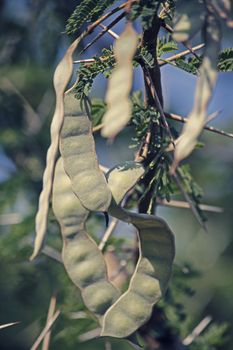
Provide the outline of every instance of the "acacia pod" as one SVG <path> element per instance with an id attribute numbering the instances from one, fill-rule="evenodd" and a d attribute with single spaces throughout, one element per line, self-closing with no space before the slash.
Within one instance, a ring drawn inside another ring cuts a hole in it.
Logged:
<path id="1" fill-rule="evenodd" d="M 39 199 L 39 205 L 36 217 L 35 228 L 36 234 L 33 253 L 29 260 L 34 259 L 39 253 L 42 247 L 46 232 L 47 226 L 47 220 L 50 196 L 51 196 L 52 187 L 54 172 L 55 162 L 59 144 L 59 137 L 64 115 L 64 108 L 63 95 L 66 87 L 71 77 L 73 64 L 72 61 L 72 56 L 74 51 L 81 40 L 83 36 L 79 36 L 68 48 L 63 58 L 59 63 L 55 71 L 53 80 L 56 96 L 56 104 L 54 113 L 51 124 L 51 143 L 47 152 L 46 167 L 43 176 L 43 187 Z"/>
<path id="2" fill-rule="evenodd" d="M 139 180 L 144 174 L 145 171 L 143 166 L 140 162 L 132 161 L 128 161 L 114 167 L 106 173 L 106 177 L 108 184 L 109 188 L 113 191 L 114 197 L 115 202 L 118 204 L 120 203 L 125 195 Z M 117 192 L 116 189 L 120 189 Z"/>
<path id="3" fill-rule="evenodd" d="M 111 201 L 111 193 L 108 187 L 104 175 L 99 168 L 99 166 L 95 150 L 95 146 L 94 139 L 92 135 L 92 128 L 91 123 L 86 113 L 81 110 L 79 102 L 75 98 L 73 93 L 70 93 L 65 96 L 64 105 L 65 103 L 65 117 L 61 132 L 60 147 L 61 154 L 64 161 L 65 170 L 70 178 L 73 190 L 81 202 L 84 207 L 91 211 L 107 211 Z"/>
<path id="4" fill-rule="evenodd" d="M 151 315 L 154 304 L 157 303 L 164 293 L 171 275 L 172 266 L 175 252 L 174 237 L 172 232 L 166 223 L 161 219 L 151 215 L 140 214 L 132 213 L 118 206 L 116 202 L 125 194 L 117 182 L 111 181 L 111 172 L 109 172 L 108 178 L 113 198 L 112 203 L 109 209 L 109 213 L 113 216 L 128 223 L 132 223 L 138 230 L 139 253 L 139 258 L 127 291 L 109 308 L 104 316 L 101 336 L 110 336 L 120 338 L 125 338 L 131 335 L 148 320 Z M 135 178 L 132 182 L 135 184 Z M 130 183 L 130 175 L 128 181 Z"/>
<path id="5" fill-rule="evenodd" d="M 173 22 L 173 28 L 174 30 L 173 35 L 173 39 L 182 42 L 190 40 L 202 27 L 204 23 L 205 19 L 205 8 L 203 2 L 200 0 L 194 0 L 190 1 L 184 0 L 178 0 L 176 6 Z"/>
<path id="6" fill-rule="evenodd" d="M 88 309 L 94 313 L 97 317 L 101 318 L 106 311 L 120 295 L 120 291 L 110 283 L 107 277 L 107 270 L 104 258 L 96 243 L 86 232 L 85 224 L 89 211 L 85 209 L 75 194 L 73 193 L 70 180 L 65 172 L 62 157 L 57 162 L 55 170 L 52 203 L 54 213 L 61 227 L 63 242 L 62 258 L 67 272 L 72 281 L 81 291 L 83 300 Z"/>
<path id="7" fill-rule="evenodd" d="M 129 94 L 132 86 L 133 74 L 133 69 L 132 60 L 136 51 L 138 41 L 137 34 L 134 30 L 131 22 L 127 22 L 124 31 L 116 41 L 113 49 L 116 61 L 116 66 L 109 79 L 108 87 L 106 95 L 107 110 L 103 117 L 103 121 L 104 125 L 101 132 L 102 136 L 110 138 L 116 136 L 126 125 L 129 121 L 131 117 L 132 106 L 129 98 Z"/>
<path id="8" fill-rule="evenodd" d="M 193 108 L 184 126 L 180 137 L 175 149 L 173 169 L 176 167 L 179 162 L 190 154 L 194 148 L 197 142 L 197 138 L 201 132 L 205 124 L 207 116 L 207 108 L 212 96 L 213 90 L 215 86 L 217 78 L 218 69 L 217 69 L 219 49 L 220 49 L 220 40 L 221 34 L 219 24 L 216 19 L 212 14 L 208 14 L 207 21 L 205 28 L 205 42 L 206 42 L 203 60 L 199 70 L 199 75 L 196 86 L 194 103 Z"/>

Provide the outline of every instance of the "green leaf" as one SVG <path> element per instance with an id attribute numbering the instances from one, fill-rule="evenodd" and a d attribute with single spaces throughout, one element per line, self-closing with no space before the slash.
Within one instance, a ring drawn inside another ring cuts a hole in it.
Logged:
<path id="1" fill-rule="evenodd" d="M 219 56 L 218 69 L 223 72 L 232 71 L 233 71 L 233 48 L 227 48 L 221 52 Z"/>
<path id="2" fill-rule="evenodd" d="M 115 0 L 106 0 L 102 1 L 90 0 L 82 0 L 80 4 L 77 6 L 72 14 L 67 21 L 66 30 L 67 35 L 76 33 L 80 28 L 80 27 L 88 21 L 95 21 L 98 17 L 102 15 L 105 10 L 111 5 L 113 4 Z"/>

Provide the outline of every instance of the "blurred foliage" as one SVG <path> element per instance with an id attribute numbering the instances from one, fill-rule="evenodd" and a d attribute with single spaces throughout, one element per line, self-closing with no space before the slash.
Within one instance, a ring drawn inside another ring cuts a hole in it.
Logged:
<path id="1" fill-rule="evenodd" d="M 0 60 L 1 64 L 0 93 L 0 235 L 0 276 L 1 280 L 0 297 L 0 324 L 16 321 L 21 321 L 18 325 L 0 331 L 0 349 L 21 350 L 29 349 L 45 325 L 51 295 L 57 295 L 57 308 L 61 310 L 61 314 L 53 327 L 50 349 L 104 349 L 105 339 L 82 342 L 82 336 L 97 327 L 96 321 L 86 314 L 78 291 L 69 280 L 62 265 L 53 257 L 59 257 L 61 243 L 58 227 L 51 212 L 49 216 L 49 224 L 47 244 L 53 251 L 42 255 L 33 263 L 29 262 L 34 234 L 34 220 L 45 161 L 45 156 L 49 141 L 49 124 L 54 102 L 51 82 L 54 68 L 60 58 L 67 43 L 64 29 L 69 17 L 69 32 L 77 31 L 84 22 L 95 19 L 112 1 L 96 2 L 88 0 L 89 11 L 81 19 L 80 14 L 81 6 L 78 1 L 64 0 L 0 0 Z M 177 241 L 181 239 L 172 281 L 165 299 L 156 307 L 155 312 L 147 327 L 140 330 L 141 340 L 155 336 L 162 344 L 173 344 L 174 337 L 184 339 L 207 313 L 212 315 L 217 322 L 210 326 L 187 348 L 191 350 L 231 350 L 231 341 L 224 345 L 230 333 L 223 321 L 233 321 L 233 305 L 232 301 L 233 285 L 230 281 L 233 250 L 232 240 L 225 234 L 232 223 L 232 214 L 227 212 L 221 217 L 210 219 L 211 231 L 217 229 L 218 236 L 214 233 L 206 238 L 190 233 L 185 237 L 187 228 L 196 226 L 183 211 L 179 214 L 175 212 L 173 221 L 177 228 Z M 206 152 L 194 157 L 191 166 L 194 176 L 186 165 L 181 168 L 181 175 L 187 190 L 198 205 L 203 194 L 193 178 L 206 185 L 209 198 L 226 208 L 232 208 L 232 157 L 226 149 L 232 145 L 211 136 L 206 137 L 210 145 L 205 147 Z M 94 57 L 95 63 L 91 66 L 79 65 L 79 73 L 82 77 L 76 91 L 79 98 L 89 94 L 96 75 L 103 74 L 106 78 L 114 66 L 111 48 L 106 49 L 99 56 Z M 145 135 L 148 120 L 152 118 L 156 124 L 158 116 L 154 109 L 144 110 L 141 96 L 134 94 L 132 98 L 134 111 L 132 122 L 128 129 L 133 131 L 133 137 L 128 146 L 139 145 Z M 154 196 L 168 199 L 172 196 L 179 198 L 178 190 L 175 184 L 170 181 L 167 165 L 164 169 L 156 169 L 155 174 L 158 185 Z M 135 18 L 140 14 L 142 24 L 147 26 L 153 15 L 152 7 L 162 1 L 141 1 L 138 6 L 134 5 L 133 9 Z M 134 240 L 115 236 L 107 244 L 113 245 L 122 258 L 129 259 L 129 251 L 133 249 L 135 244 Z M 100 125 L 105 108 L 102 99 L 92 99 L 93 126 Z M 178 48 L 169 36 L 162 36 L 158 44 L 158 55 L 162 56 Z M 89 219 L 88 226 L 97 240 L 104 229 L 103 219 L 97 216 Z M 232 49 L 226 49 L 220 55 L 219 69 L 223 71 L 232 70 Z M 192 58 L 188 58 L 174 64 L 186 71 L 194 69 L 197 62 Z M 112 350 L 119 349 L 126 350 L 131 348 L 126 342 L 111 340 Z M 148 66 L 154 66 L 153 57 L 143 50 L 139 53 Z M 214 250 L 217 263 L 213 263 L 209 269 L 202 263 L 204 254 L 208 262 Z M 143 196 L 143 189 L 139 186 L 137 190 Z M 212 156 L 213 162 L 207 166 L 207 162 Z M 125 254 L 121 249 L 126 244 L 127 248 Z M 161 143 L 157 138 L 153 147 Z"/>

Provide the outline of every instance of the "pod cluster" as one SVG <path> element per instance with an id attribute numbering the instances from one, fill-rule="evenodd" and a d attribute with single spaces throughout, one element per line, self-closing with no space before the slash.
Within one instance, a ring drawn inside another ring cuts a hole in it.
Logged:
<path id="1" fill-rule="evenodd" d="M 120 338 L 128 338 L 142 325 L 149 319 L 154 305 L 164 294 L 170 277 L 174 255 L 174 238 L 172 232 L 164 221 L 154 216 L 133 213 L 122 208 L 120 204 L 126 193 L 137 183 L 144 173 L 144 169 L 141 163 L 131 161 L 116 166 L 105 176 L 100 170 L 96 154 L 91 123 L 87 114 L 80 108 L 80 104 L 72 92 L 67 92 L 64 98 L 64 90 L 71 75 L 72 67 L 72 54 L 79 41 L 77 40 L 71 45 L 56 71 L 54 81 L 57 94 L 57 100 L 54 117 L 52 124 L 52 136 L 53 152 L 48 151 L 47 164 L 44 176 L 46 180 L 42 192 L 36 222 L 37 232 L 33 257 L 37 255 L 42 246 L 46 230 L 46 221 L 50 195 L 52 191 L 52 208 L 61 228 L 63 242 L 62 257 L 65 269 L 73 283 L 80 289 L 84 304 L 98 320 L 101 328 L 101 336 L 110 336 Z M 95 242 L 87 232 L 86 223 L 88 216 L 91 211 L 106 212 L 118 219 L 135 226 L 138 232 L 139 256 L 137 264 L 127 290 L 123 293 L 110 282 L 107 272 L 106 262 L 102 253 Z M 129 21 L 125 30 L 116 45 L 115 50 L 117 65 L 110 82 L 115 87 L 121 84 L 117 92 L 109 88 L 108 103 L 110 120 L 106 122 L 105 127 L 109 123 L 111 132 L 105 135 L 112 136 L 128 121 L 131 112 L 128 97 L 132 81 L 132 58 L 135 52 L 137 44 L 137 36 Z M 126 113 L 127 117 L 122 124 L 117 123 L 117 128 L 111 126 L 120 115 Z M 123 92 L 118 108 L 115 103 L 119 100 L 118 92 Z M 60 156 L 55 164 L 59 144 Z"/>

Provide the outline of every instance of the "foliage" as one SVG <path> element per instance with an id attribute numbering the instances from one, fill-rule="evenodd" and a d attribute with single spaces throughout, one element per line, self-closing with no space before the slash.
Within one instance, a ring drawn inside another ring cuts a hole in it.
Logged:
<path id="1" fill-rule="evenodd" d="M 79 79 L 77 84 L 75 88 L 75 91 L 77 99 L 82 99 L 85 97 L 83 96 L 88 96 L 93 84 L 94 80 L 95 77 L 99 74 L 104 74 L 105 78 L 109 76 L 112 68 L 113 68 L 115 64 L 115 60 L 111 49 L 104 49 L 103 48 L 101 57 L 93 57 L 94 61 L 95 62 L 89 65 L 84 63 L 79 65 L 80 66 L 77 72 Z"/>
<path id="2" fill-rule="evenodd" d="M 160 4 L 166 2 L 163 0 L 141 0 L 138 2 L 133 3 L 132 8 L 131 15 L 132 19 L 140 18 L 142 26 L 144 29 L 148 29 L 152 24 L 154 17 L 158 10 L 160 6 Z"/>
<path id="3" fill-rule="evenodd" d="M 82 0 L 81 2 L 76 8 L 70 17 L 67 22 L 66 29 L 66 33 L 69 34 L 67 35 L 77 33 L 80 28 L 80 27 L 88 21 L 95 21 L 109 6 L 113 4 L 115 0 L 106 0 L 102 1 L 90 0 Z"/>

